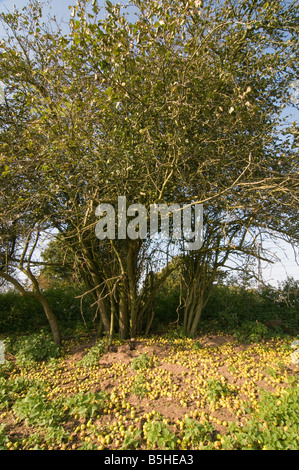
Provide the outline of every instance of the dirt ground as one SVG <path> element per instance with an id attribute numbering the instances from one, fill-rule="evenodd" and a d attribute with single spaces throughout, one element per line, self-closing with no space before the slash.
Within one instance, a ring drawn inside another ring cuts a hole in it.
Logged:
<path id="1" fill-rule="evenodd" d="M 174 434 L 179 435 L 183 419 L 187 417 L 212 424 L 215 435 L 226 434 L 229 421 L 244 427 L 251 414 L 256 412 L 263 390 L 279 394 L 282 389 L 293 386 L 299 375 L 299 366 L 291 364 L 290 357 L 291 352 L 287 340 L 270 340 L 259 343 L 241 344 L 232 336 L 221 334 L 202 335 L 195 339 L 154 337 L 146 339 L 138 338 L 133 341 L 118 342 L 107 348 L 105 353 L 99 356 L 93 366 L 84 367 L 80 362 L 98 341 L 96 337 L 82 337 L 80 341 L 69 339 L 63 343 L 63 356 L 54 363 L 36 365 L 15 373 L 15 378 L 20 374 L 28 379 L 43 381 L 49 403 L 57 398 L 71 397 L 79 393 L 98 392 L 107 392 L 111 400 L 101 414 L 92 418 L 93 433 L 87 434 L 81 427 L 86 425 L 85 420 L 71 413 L 63 424 L 70 436 L 70 443 L 62 444 L 68 448 L 78 448 L 86 439 L 103 448 L 114 449 L 114 441 L 112 427 L 123 423 L 125 428 L 141 429 L 150 413 L 160 414 Z M 11 411 L 0 415 L 0 424 L 4 423 L 12 443 L 26 449 L 30 447 L 29 439 L 33 429 L 24 422 L 19 422 Z M 216 400 L 211 400 L 208 394 L 211 380 L 228 388 L 229 393 Z M 150 366 L 139 370 L 132 367 L 134 360 L 145 356 L 150 359 Z M 110 433 L 112 442 L 107 443 L 102 440 Z"/>
<path id="2" fill-rule="evenodd" d="M 136 408 L 137 415 L 142 415 L 148 411 L 149 405 L 165 417 L 171 419 L 182 419 L 187 413 L 192 414 L 196 409 L 213 416 L 220 421 L 235 421 L 239 419 L 232 410 L 224 406 L 212 411 L 204 402 L 202 408 L 198 402 L 198 387 L 196 383 L 196 377 L 202 376 L 220 379 L 224 377 L 228 384 L 235 385 L 240 399 L 248 400 L 247 390 L 253 390 L 253 382 L 249 388 L 248 384 L 255 376 L 254 387 L 255 398 L 259 398 L 261 389 L 272 392 L 286 385 L 284 378 L 287 375 L 299 376 L 299 366 L 294 365 L 288 360 L 289 352 L 284 353 L 276 349 L 274 342 L 246 344 L 238 344 L 233 336 L 225 335 L 205 335 L 189 341 L 178 340 L 170 342 L 146 340 L 142 339 L 134 341 L 134 347 L 132 351 L 130 341 L 114 347 L 100 358 L 98 365 L 98 370 L 102 371 L 100 383 L 93 383 L 92 391 L 100 391 L 104 390 L 110 393 L 116 390 L 120 391 L 125 383 L 131 383 L 138 373 L 130 368 L 132 360 L 142 354 L 146 354 L 154 359 L 155 363 L 154 371 L 156 375 L 168 378 L 171 397 L 161 393 L 149 397 L 139 398 L 133 393 L 127 392 L 125 396 L 126 401 Z M 89 343 L 73 348 L 69 353 L 68 364 L 75 364 L 83 358 L 88 348 L 95 344 L 96 340 L 92 339 Z M 239 373 L 232 371 L 232 365 L 240 361 Z M 123 373 L 119 374 L 115 365 L 124 365 Z M 267 372 L 268 367 L 278 373 L 273 377 Z M 179 398 L 182 394 L 184 398 L 184 404 L 180 403 Z M 192 346 L 198 342 L 199 348 L 194 350 Z M 219 431 L 224 431 L 223 426 L 218 424 Z M 249 376 L 243 371 L 249 369 Z M 246 414 L 240 419 L 246 421 Z M 269 350 L 269 354 L 265 354 L 264 349 Z M 151 374 L 148 382 L 153 381 Z M 167 371 L 165 376 L 162 371 Z"/>

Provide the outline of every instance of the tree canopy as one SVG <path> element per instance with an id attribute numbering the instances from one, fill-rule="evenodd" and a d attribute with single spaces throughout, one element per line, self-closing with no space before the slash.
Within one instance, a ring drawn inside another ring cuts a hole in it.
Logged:
<path id="1" fill-rule="evenodd" d="M 54 19 L 45 21 L 41 4 L 33 0 L 21 11 L 0 14 L 8 37 L 0 43 L 0 79 L 5 85 L 5 100 L 0 106 L 0 215 L 3 226 L 22 219 L 22 233 L 28 234 L 37 225 L 59 234 L 59 239 L 72 253 L 72 261 L 96 302 L 102 327 L 112 334 L 115 330 L 124 338 L 145 330 L 151 318 L 151 301 L 169 274 L 178 268 L 186 285 L 184 328 L 194 336 L 211 284 L 219 271 L 233 255 L 242 265 L 249 258 L 263 259 L 263 236 L 278 236 L 298 244 L 298 125 L 284 122 L 283 111 L 292 101 L 291 83 L 298 77 L 298 2 L 251 0 L 247 1 L 217 0 L 198 1 L 134 0 L 126 7 L 106 1 L 104 18 L 98 1 L 79 0 L 71 9 L 67 31 Z M 204 204 L 203 245 L 199 250 L 185 252 L 183 239 L 176 244 L 176 250 L 170 255 L 172 242 L 156 244 L 149 238 L 100 240 L 95 236 L 96 208 L 102 202 L 116 205 L 118 196 L 126 196 L 127 204 L 140 203 L 148 209 L 151 204 Z M 168 269 L 161 271 L 161 259 L 166 260 Z M 9 258 L 0 271 L 8 269 Z"/>

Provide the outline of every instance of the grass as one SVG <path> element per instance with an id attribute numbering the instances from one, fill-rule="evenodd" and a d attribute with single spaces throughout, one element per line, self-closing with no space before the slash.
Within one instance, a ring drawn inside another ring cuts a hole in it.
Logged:
<path id="1" fill-rule="evenodd" d="M 17 353 L 8 355 L 6 362 L 0 368 L 0 449 L 40 449 L 44 450 L 61 449 L 71 450 L 84 449 L 168 449 L 172 450 L 189 449 L 245 449 L 299 449 L 298 426 L 298 366 L 292 366 L 290 360 L 292 338 L 288 336 L 264 339 L 258 342 L 242 343 L 233 336 L 228 337 L 217 333 L 199 336 L 195 340 L 181 336 L 168 335 L 146 339 L 137 338 L 135 351 L 131 351 L 128 342 L 115 341 L 113 350 L 108 352 L 101 343 L 95 341 L 88 344 L 72 340 L 64 343 L 59 357 L 54 353 L 49 361 L 28 359 L 23 353 L 21 362 Z"/>

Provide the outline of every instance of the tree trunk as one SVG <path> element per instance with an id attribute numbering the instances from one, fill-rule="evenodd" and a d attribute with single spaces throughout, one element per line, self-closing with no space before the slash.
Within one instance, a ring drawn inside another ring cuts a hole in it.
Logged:
<path id="1" fill-rule="evenodd" d="M 129 291 L 129 298 L 130 306 L 129 304 L 130 318 L 130 334 L 131 338 L 136 337 L 137 333 L 138 306 L 137 297 L 137 262 L 140 245 L 140 240 L 136 240 L 130 243 L 128 252 L 127 261 L 127 272 Z"/>
<path id="2" fill-rule="evenodd" d="M 211 287 L 214 276 L 208 280 L 204 281 L 198 281 L 193 283 L 192 287 L 187 296 L 185 309 L 184 316 L 184 330 L 189 336 L 194 337 L 196 333 L 199 323 L 202 312 L 209 298 L 211 291 Z"/>
<path id="3" fill-rule="evenodd" d="M 111 345 L 113 340 L 114 330 L 114 321 L 116 313 L 116 307 L 113 298 L 111 298 L 110 301 L 111 314 L 110 317 L 110 323 L 109 340 L 109 345 Z"/>
<path id="4" fill-rule="evenodd" d="M 145 336 L 148 336 L 148 334 L 150 330 L 154 317 L 155 313 L 154 306 L 152 303 L 150 310 L 149 311 L 149 315 L 145 331 Z"/>
<path id="5" fill-rule="evenodd" d="M 203 295 L 202 295 L 197 304 L 194 317 L 190 328 L 188 332 L 188 333 L 192 338 L 195 336 L 198 326 L 200 318 L 203 308 L 204 303 L 203 300 Z"/>
<path id="6" fill-rule="evenodd" d="M 123 339 L 128 339 L 129 335 L 129 329 L 128 312 L 127 297 L 126 293 L 124 289 L 121 289 L 120 295 L 119 306 L 119 330 L 120 338 Z"/>
<path id="7" fill-rule="evenodd" d="M 106 303 L 104 298 L 103 291 L 100 287 L 94 289 L 96 297 L 101 319 L 103 324 L 104 329 L 108 334 L 110 330 L 110 319 L 107 312 Z M 83 252 L 85 256 L 85 261 L 89 271 L 92 281 L 92 286 L 102 286 L 103 280 L 98 274 L 98 267 L 91 257 L 89 251 L 83 247 Z"/>
<path id="8" fill-rule="evenodd" d="M 57 319 L 47 299 L 40 291 L 38 287 L 38 284 L 35 278 L 33 278 L 35 286 L 34 292 L 30 292 L 26 291 L 22 285 L 18 281 L 8 274 L 0 271 L 0 276 L 12 284 L 22 296 L 27 297 L 32 297 L 38 300 L 41 304 L 43 308 L 47 318 L 52 334 L 54 343 L 60 346 L 61 342 L 61 336 Z"/>
<path id="9" fill-rule="evenodd" d="M 131 338 L 135 338 L 137 335 L 137 312 L 135 307 L 135 303 L 134 303 L 131 309 L 130 314 L 130 336 Z"/>
<path id="10" fill-rule="evenodd" d="M 110 330 L 110 321 L 107 312 L 106 305 L 104 299 L 100 298 L 101 294 L 100 292 L 97 292 L 98 296 L 98 301 L 97 301 L 100 313 L 100 316 L 103 324 L 104 330 L 104 331 L 108 333 Z"/>
<path id="11" fill-rule="evenodd" d="M 194 279 L 193 278 L 192 284 L 188 290 L 187 293 L 186 302 L 184 312 L 184 317 L 183 328 L 187 335 L 188 334 L 189 334 L 195 310 L 197 306 L 197 295 L 198 282 Z"/>
<path id="12" fill-rule="evenodd" d="M 36 298 L 41 304 L 43 308 L 49 323 L 53 338 L 54 343 L 58 345 L 61 345 L 61 340 L 62 340 L 60 331 L 57 319 L 46 297 L 40 292 L 35 292 L 34 295 Z"/>
<path id="13" fill-rule="evenodd" d="M 102 319 L 100 317 L 100 319 L 97 331 L 97 335 L 98 337 L 102 337 L 104 328 L 103 325 Z"/>

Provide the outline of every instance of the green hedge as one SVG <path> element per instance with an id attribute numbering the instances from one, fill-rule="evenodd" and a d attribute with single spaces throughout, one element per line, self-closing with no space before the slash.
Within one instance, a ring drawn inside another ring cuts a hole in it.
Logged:
<path id="1" fill-rule="evenodd" d="M 231 329 L 238 328 L 248 321 L 253 322 L 263 322 L 278 317 L 282 319 L 285 327 L 294 328 L 299 328 L 299 305 L 298 282 L 291 280 L 279 288 L 275 288 L 268 286 L 261 289 L 251 289 L 238 286 L 231 286 L 220 284 L 214 285 L 207 303 L 202 313 L 201 321 L 200 325 L 210 325 L 222 329 Z M 178 316 L 177 309 L 179 304 L 180 294 L 178 286 L 173 286 L 172 289 L 162 289 L 155 300 L 155 323 L 164 324 L 175 322 Z M 180 311 L 180 323 L 182 323 L 183 308 Z M 289 299 L 288 304 L 284 300 Z"/>
<path id="2" fill-rule="evenodd" d="M 224 285 L 214 285 L 211 294 L 202 314 L 200 329 L 205 325 L 219 329 L 227 330 L 241 327 L 244 322 L 264 322 L 277 316 L 283 320 L 285 327 L 296 329 L 299 325 L 299 307 L 298 282 L 290 281 L 279 289 L 275 289 L 269 286 L 260 290 Z M 22 297 L 16 292 L 0 293 L 0 335 L 15 332 L 23 332 L 30 333 L 38 331 L 42 328 L 48 327 L 48 323 L 41 306 L 35 299 Z M 43 291 L 49 301 L 57 317 L 61 330 L 66 330 L 85 326 L 81 313 L 80 299 L 75 298 L 83 292 L 81 288 L 62 285 Z M 155 314 L 152 330 L 159 329 L 163 324 L 167 327 L 178 319 L 178 308 L 180 300 L 180 293 L 178 285 L 174 283 L 161 289 L 154 302 Z M 88 328 L 93 326 L 92 320 L 96 310 L 90 307 L 94 300 L 87 296 L 82 301 L 82 309 L 85 321 Z M 182 324 L 183 308 L 180 312 L 180 324 Z M 288 299 L 288 304 L 284 301 L 283 296 Z"/>
<path id="3" fill-rule="evenodd" d="M 0 293 L 0 335 L 3 334 L 17 332 L 24 332 L 28 333 L 38 331 L 42 328 L 48 328 L 48 322 L 42 307 L 38 301 L 33 298 L 27 297 L 23 297 L 13 290 L 5 293 Z M 62 286 L 48 289 L 43 292 L 47 298 L 55 314 L 62 329 L 73 328 L 78 325 L 85 325 L 81 312 L 80 299 L 74 298 L 83 292 L 78 288 Z M 94 309 L 90 307 L 92 300 L 86 296 L 82 303 L 82 310 L 85 321 L 88 327 L 92 325 L 92 319 L 95 313 Z"/>
<path id="4" fill-rule="evenodd" d="M 261 289 L 246 289 L 241 287 L 237 287 L 220 285 L 214 285 L 210 297 L 202 313 L 202 322 L 217 322 L 220 328 L 236 328 L 249 321 L 253 322 L 257 321 L 262 322 L 278 317 L 282 319 L 285 327 L 298 328 L 299 310 L 299 296 L 288 306 L 282 296 L 282 290 L 269 287 Z"/>

